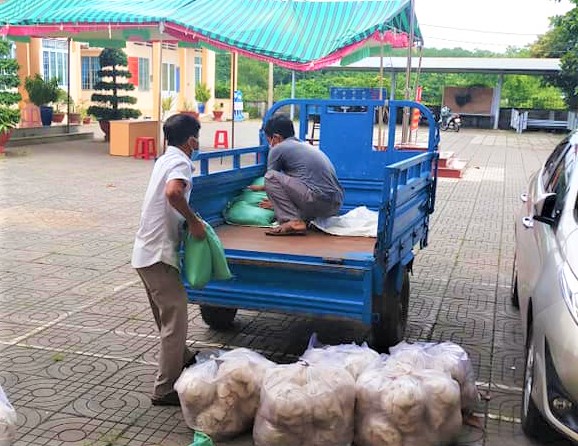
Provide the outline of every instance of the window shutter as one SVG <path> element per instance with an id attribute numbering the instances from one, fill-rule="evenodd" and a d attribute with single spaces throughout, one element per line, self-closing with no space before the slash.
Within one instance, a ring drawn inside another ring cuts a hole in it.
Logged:
<path id="1" fill-rule="evenodd" d="M 177 93 L 180 92 L 180 67 L 176 67 L 176 71 L 175 75 L 176 79 L 176 91 Z"/>
<path id="2" fill-rule="evenodd" d="M 135 86 L 139 86 L 139 70 L 138 57 L 128 57 L 128 70 L 131 74 L 132 77 L 127 80 Z"/>

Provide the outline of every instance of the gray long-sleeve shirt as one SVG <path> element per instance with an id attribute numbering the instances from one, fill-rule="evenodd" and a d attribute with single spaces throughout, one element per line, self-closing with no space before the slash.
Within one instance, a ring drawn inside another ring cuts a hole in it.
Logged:
<path id="1" fill-rule="evenodd" d="M 338 180 L 334 166 L 326 155 L 320 150 L 307 143 L 300 140 L 294 137 L 290 137 L 278 144 L 270 150 L 268 160 L 268 169 L 282 172 L 292 177 L 300 179 L 320 198 L 330 201 L 343 202 L 343 190 Z"/>

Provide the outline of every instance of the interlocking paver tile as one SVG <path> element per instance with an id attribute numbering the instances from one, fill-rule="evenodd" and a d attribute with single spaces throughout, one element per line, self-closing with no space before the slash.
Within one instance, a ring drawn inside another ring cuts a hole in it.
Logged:
<path id="1" fill-rule="evenodd" d="M 108 155 L 106 143 L 87 141 L 19 149 L 20 156 L 7 155 L 0 163 L 3 184 L 12 191 L 0 201 L 0 238 L 0 383 L 17 409 L 20 428 L 15 446 L 161 446 L 186 446 L 192 442 L 192 432 L 185 424 L 179 409 L 151 407 L 149 398 L 158 362 L 158 334 L 142 284 L 129 263 L 142 200 L 142 194 L 153 164 Z M 480 389 L 490 400 L 481 400 L 476 411 L 486 423 L 486 432 L 473 428 L 464 428 L 458 446 L 534 445 L 523 436 L 518 418 L 524 363 L 523 339 L 518 312 L 510 303 L 510 284 L 514 242 L 512 222 L 528 177 L 561 138 L 545 133 L 521 134 L 466 129 L 458 134 L 443 134 L 443 147 L 469 163 L 462 180 L 439 179 L 435 212 L 431 217 L 429 246 L 415 255 L 406 339 L 410 341 L 456 341 L 469 353 Z M 303 352 L 313 331 L 323 343 L 360 342 L 368 338 L 368 328 L 357 324 L 240 310 L 232 329 L 220 333 L 204 325 L 197 306 L 189 305 L 188 346 L 194 349 L 249 347 L 280 363 L 294 362 Z M 239 139 L 258 134 L 259 123 L 239 123 Z M 251 446 L 251 434 L 217 445 Z M 68 172 L 66 186 L 59 180 L 62 171 Z M 211 145 L 209 130 L 201 144 Z M 19 187 L 23 180 L 28 184 L 25 191 Z"/>

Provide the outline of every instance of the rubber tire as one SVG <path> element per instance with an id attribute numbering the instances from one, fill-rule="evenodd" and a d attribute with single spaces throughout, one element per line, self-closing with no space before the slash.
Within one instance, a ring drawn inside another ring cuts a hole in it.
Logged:
<path id="1" fill-rule="evenodd" d="M 519 305 L 518 282 L 516 262 L 516 256 L 514 256 L 513 266 L 512 269 L 511 292 L 511 302 L 514 307 L 518 309 L 519 309 Z"/>
<path id="2" fill-rule="evenodd" d="M 402 287 L 398 293 L 395 289 L 395 275 L 394 270 L 390 271 L 386 279 L 384 293 L 382 298 L 375 297 L 373 304 L 373 312 L 380 315 L 380 321 L 372 323 L 370 343 L 374 349 L 380 352 L 387 352 L 390 347 L 395 345 L 403 340 L 407 324 L 410 289 L 409 271 L 404 267 Z"/>
<path id="3" fill-rule="evenodd" d="M 205 305 L 200 305 L 201 316 L 204 322 L 210 327 L 217 330 L 226 330 L 232 326 L 237 312 L 237 308 L 230 308 Z"/>
<path id="4" fill-rule="evenodd" d="M 524 410 L 525 403 L 525 399 L 527 395 L 527 383 L 528 375 L 527 371 L 528 363 L 528 356 L 530 352 L 530 344 L 533 343 L 533 329 L 530 325 L 525 350 L 525 358 L 526 358 L 524 374 L 524 380 L 522 400 L 521 411 L 521 423 L 523 431 L 527 436 L 541 441 L 550 440 L 557 437 L 555 433 L 548 423 L 544 420 L 543 416 L 535 404 L 531 396 L 531 389 L 530 392 L 527 411 Z M 533 370 L 532 373 L 532 381 L 531 385 L 533 388 Z"/>

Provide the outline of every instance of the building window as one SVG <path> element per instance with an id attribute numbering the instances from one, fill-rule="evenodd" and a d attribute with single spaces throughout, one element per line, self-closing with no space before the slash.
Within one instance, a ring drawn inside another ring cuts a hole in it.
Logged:
<path id="1" fill-rule="evenodd" d="M 98 72 L 100 69 L 99 57 L 81 56 L 81 68 L 82 90 L 94 90 L 95 85 L 100 79 Z"/>
<path id="2" fill-rule="evenodd" d="M 139 81 L 138 90 L 141 91 L 150 91 L 150 60 L 147 58 L 142 58 L 138 57 L 138 77 Z"/>
<path id="3" fill-rule="evenodd" d="M 195 56 L 194 61 L 195 86 L 202 82 L 202 57 L 200 56 Z"/>
<path id="4" fill-rule="evenodd" d="M 43 76 L 45 80 L 49 80 L 56 77 L 60 86 L 63 87 L 68 84 L 68 46 L 66 40 L 50 39 L 43 39 L 42 42 L 43 49 L 42 54 Z"/>
<path id="5" fill-rule="evenodd" d="M 163 63 L 162 70 L 162 80 L 161 84 L 163 93 L 178 93 L 180 89 L 180 78 L 179 80 L 180 72 L 179 68 L 175 64 L 167 63 Z"/>

